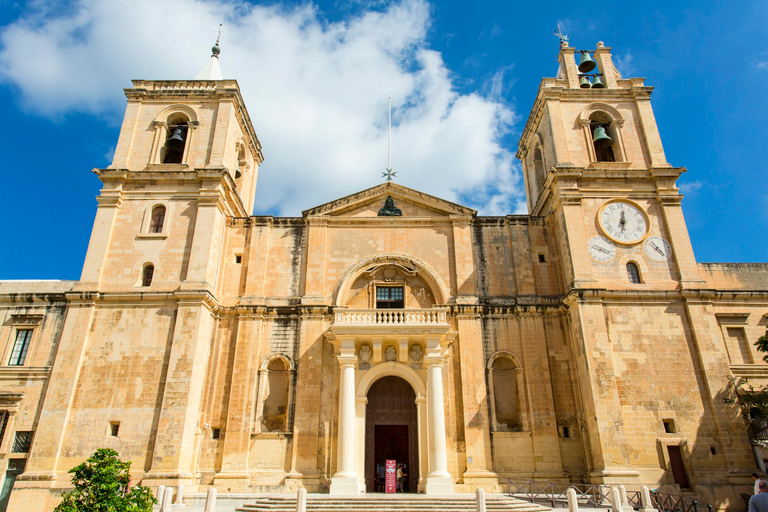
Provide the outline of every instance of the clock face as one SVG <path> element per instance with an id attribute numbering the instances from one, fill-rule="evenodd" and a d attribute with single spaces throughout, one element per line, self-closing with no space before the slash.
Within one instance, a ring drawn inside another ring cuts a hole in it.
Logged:
<path id="1" fill-rule="evenodd" d="M 655 236 L 650 236 L 643 242 L 643 248 L 646 256 L 652 260 L 662 262 L 666 261 L 671 257 L 672 249 L 668 241 L 661 237 Z"/>
<path id="2" fill-rule="evenodd" d="M 590 256 L 595 260 L 599 262 L 609 262 L 616 256 L 616 247 L 608 238 L 601 236 L 595 236 L 590 239 L 587 244 Z"/>
<path id="3" fill-rule="evenodd" d="M 640 242 L 647 236 L 648 228 L 648 222 L 644 211 L 634 204 L 624 201 L 608 201 L 601 209 L 599 213 L 599 225 L 607 237 L 616 243 L 627 244 L 632 244 Z"/>

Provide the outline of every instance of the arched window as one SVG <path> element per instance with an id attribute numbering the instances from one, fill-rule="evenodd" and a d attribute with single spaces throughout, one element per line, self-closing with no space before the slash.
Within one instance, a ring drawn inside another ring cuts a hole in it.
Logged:
<path id="1" fill-rule="evenodd" d="M 235 179 L 238 179 L 242 177 L 243 173 L 247 168 L 247 164 L 245 148 L 242 144 L 238 144 L 237 148 L 237 152 L 235 174 Z"/>
<path id="2" fill-rule="evenodd" d="M 182 114 L 174 114 L 167 119 L 167 136 L 163 149 L 164 153 L 162 159 L 162 163 L 166 164 L 175 163 L 182 163 L 188 132 L 188 119 Z"/>
<path id="3" fill-rule="evenodd" d="M 151 264 L 146 264 L 143 269 L 142 276 L 142 287 L 146 287 L 150 286 L 153 278 L 154 270 L 154 266 Z"/>
<path id="4" fill-rule="evenodd" d="M 259 372 L 259 380 L 260 398 L 257 413 L 257 423 L 256 428 L 261 432 L 284 432 L 288 431 L 290 424 L 289 409 L 290 411 L 291 395 L 292 367 L 290 361 L 280 354 L 264 361 Z"/>
<path id="5" fill-rule="evenodd" d="M 592 136 L 592 141 L 595 153 L 596 161 L 601 162 L 613 162 L 617 161 L 613 146 L 617 141 L 617 139 L 611 118 L 603 112 L 598 111 L 590 115 L 590 132 Z"/>
<path id="6" fill-rule="evenodd" d="M 151 219 L 149 231 L 151 233 L 162 233 L 166 211 L 166 207 L 162 205 L 158 205 L 153 208 L 151 215 Z"/>
<path id="7" fill-rule="evenodd" d="M 536 183 L 537 191 L 537 195 L 540 195 L 542 193 L 546 176 L 543 158 L 542 153 L 540 147 L 537 146 L 534 151 L 533 161 Z"/>
<path id="8" fill-rule="evenodd" d="M 492 421 L 495 431 L 518 431 L 525 430 L 524 426 L 521 403 L 522 371 L 514 357 L 508 353 L 502 353 L 493 357 L 488 368 L 488 379 L 491 390 Z"/>
<path id="9" fill-rule="evenodd" d="M 627 262 L 626 266 L 629 282 L 636 284 L 641 283 L 640 274 L 639 269 L 636 263 L 632 262 Z"/>

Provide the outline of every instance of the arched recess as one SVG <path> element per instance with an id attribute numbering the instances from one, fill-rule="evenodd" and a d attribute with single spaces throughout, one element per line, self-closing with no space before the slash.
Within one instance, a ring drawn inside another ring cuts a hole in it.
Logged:
<path id="1" fill-rule="evenodd" d="M 189 151 L 191 145 L 192 133 L 199 124 L 198 117 L 194 109 L 185 104 L 174 104 L 162 110 L 155 118 L 152 123 L 154 130 L 153 146 L 150 155 L 150 164 L 161 164 L 164 160 L 164 150 L 166 142 L 171 135 L 170 130 L 171 126 L 177 124 L 184 124 L 185 138 L 184 147 L 182 151 L 179 163 L 186 164 Z"/>
<path id="2" fill-rule="evenodd" d="M 408 383 L 414 391 L 417 414 L 417 422 L 418 442 L 417 453 L 418 461 L 416 465 L 418 469 L 418 477 L 414 482 L 420 482 L 429 471 L 427 447 L 428 443 L 427 434 L 427 415 L 426 411 L 427 391 L 425 383 L 417 371 L 407 365 L 397 362 L 388 362 L 375 365 L 363 375 L 356 388 L 356 413 L 358 418 L 366 418 L 367 397 L 372 386 L 380 379 L 386 377 L 399 377 Z M 365 459 L 366 448 L 364 442 L 362 446 L 357 446 L 356 453 L 356 470 L 358 475 L 366 476 Z M 366 439 L 366 421 L 356 422 L 356 429 L 355 438 L 361 440 Z"/>
<path id="3" fill-rule="evenodd" d="M 370 388 L 376 380 L 386 376 L 396 376 L 402 378 L 412 386 L 417 398 L 426 396 L 426 386 L 418 372 L 409 366 L 402 363 L 389 361 L 391 362 L 380 363 L 374 366 L 364 374 L 357 386 L 356 397 L 365 398 Z"/>
<path id="4" fill-rule="evenodd" d="M 260 433 L 271 432 L 290 432 L 292 427 L 295 375 L 295 366 L 289 356 L 279 353 L 268 355 L 261 363 L 258 373 L 258 383 L 256 417 L 254 424 L 255 431 Z"/>
<path id="5" fill-rule="evenodd" d="M 415 267 L 416 271 L 430 287 L 435 298 L 435 304 L 445 304 L 449 295 L 448 288 L 436 270 L 423 260 L 404 253 L 394 252 L 387 252 L 368 256 L 346 270 L 344 274 L 339 281 L 334 292 L 334 306 L 345 306 L 349 291 L 355 281 L 371 267 L 384 264 L 390 264 Z"/>
<path id="6" fill-rule="evenodd" d="M 529 431 L 526 413 L 524 415 L 524 387 L 523 370 L 521 362 L 513 353 L 506 351 L 498 351 L 489 358 L 486 366 L 487 380 L 489 391 L 491 414 L 491 423 L 493 431 Z M 498 392 L 500 387 L 504 387 L 502 394 Z M 496 376 L 495 373 L 502 373 Z"/>
<path id="7" fill-rule="evenodd" d="M 593 137 L 592 124 L 596 121 L 607 126 L 606 132 L 613 141 L 612 149 L 615 158 L 615 162 L 627 162 L 627 155 L 622 135 L 622 128 L 625 120 L 618 110 L 613 106 L 603 103 L 592 103 L 583 109 L 578 118 L 578 122 L 581 126 L 584 134 L 590 162 L 594 163 L 600 161 L 596 152 L 593 141 Z"/>

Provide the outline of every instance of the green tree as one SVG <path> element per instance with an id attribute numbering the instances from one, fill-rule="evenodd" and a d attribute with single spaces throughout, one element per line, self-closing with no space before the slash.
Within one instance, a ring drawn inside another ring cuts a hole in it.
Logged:
<path id="1" fill-rule="evenodd" d="M 756 346 L 757 350 L 765 354 L 763 357 L 763 362 L 768 362 L 768 326 L 766 329 L 766 333 L 757 340 L 754 344 Z"/>
<path id="2" fill-rule="evenodd" d="M 152 506 L 156 501 L 149 488 L 140 486 L 130 488 L 130 478 L 129 471 L 131 462 L 122 462 L 117 451 L 110 449 L 99 449 L 88 459 L 68 472 L 73 474 L 72 481 L 74 486 L 73 490 L 63 493 L 61 502 L 53 512 L 152 512 Z"/>

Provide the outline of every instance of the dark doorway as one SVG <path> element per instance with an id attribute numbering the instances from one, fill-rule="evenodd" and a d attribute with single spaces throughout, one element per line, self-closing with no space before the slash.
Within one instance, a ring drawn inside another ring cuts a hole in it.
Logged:
<path id="1" fill-rule="evenodd" d="M 675 482 L 677 484 L 683 489 L 691 488 L 690 487 L 689 481 L 686 473 L 680 448 L 680 446 L 668 446 L 668 451 L 670 464 Z"/>
<path id="2" fill-rule="evenodd" d="M 395 460 L 398 466 L 403 465 L 403 472 L 407 475 L 404 487 L 405 492 L 417 492 L 419 470 L 418 465 L 417 413 L 414 391 L 406 381 L 398 377 L 384 377 L 375 382 L 368 392 L 368 403 L 366 409 L 366 439 L 365 468 L 367 492 L 379 492 L 381 487 L 375 480 L 383 481 L 383 473 L 378 473 L 387 460 Z"/>

